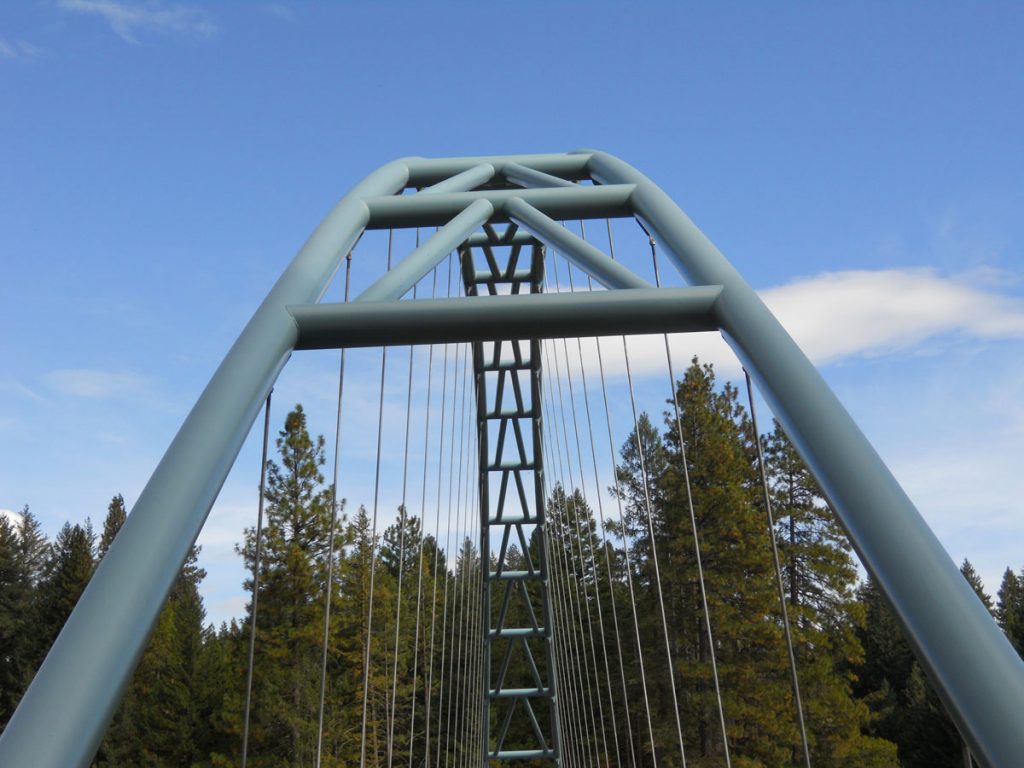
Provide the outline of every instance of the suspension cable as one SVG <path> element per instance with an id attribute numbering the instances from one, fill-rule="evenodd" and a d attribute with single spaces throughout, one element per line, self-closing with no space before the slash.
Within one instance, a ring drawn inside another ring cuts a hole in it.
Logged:
<path id="1" fill-rule="evenodd" d="M 580 697 L 583 703 L 583 712 L 589 715 L 594 740 L 588 740 L 592 745 L 596 763 L 600 763 L 600 747 L 596 740 L 599 730 L 594 709 L 594 699 L 599 698 L 594 696 L 590 675 L 585 669 L 589 664 L 587 654 L 586 643 L 578 639 L 577 633 L 573 631 L 572 635 L 576 650 L 575 656 L 579 672 L 578 679 Z M 556 553 L 561 555 L 564 566 L 563 577 L 573 575 L 573 586 L 571 590 L 563 583 L 566 589 L 568 609 L 569 625 L 582 634 L 583 609 L 579 607 L 580 599 L 576 586 L 583 576 L 576 572 L 575 554 L 572 552 L 570 539 L 568 553 L 565 541 L 560 541 Z M 563 525 L 568 525 L 569 509 L 569 493 L 566 488 L 574 485 L 571 462 L 568 467 L 569 485 L 565 483 L 566 470 L 562 460 L 562 451 L 558 451 L 558 469 L 563 493 L 562 504 Z M 549 367 L 554 367 L 556 372 L 555 380 L 561 396 L 560 376 L 557 355 L 553 349 L 549 361 Z M 563 428 L 562 433 L 566 457 L 569 453 L 568 435 L 565 427 L 564 406 L 556 412 L 560 414 Z M 558 440 L 558 423 L 553 417 L 551 421 L 554 439 Z M 556 413 L 554 394 L 549 388 L 552 416 Z M 573 501 L 573 514 L 579 513 Z M 583 692 L 584 681 L 588 690 Z M 573 604 L 574 596 L 576 600 L 575 608 Z"/>
<path id="2" fill-rule="evenodd" d="M 394 657 L 388 739 L 387 746 L 387 764 L 389 768 L 393 765 L 394 735 L 395 720 L 397 712 L 397 688 L 403 579 L 405 568 L 405 537 L 407 521 L 407 512 L 406 508 L 408 481 L 408 469 L 413 377 L 415 346 L 409 346 L 409 353 L 406 410 L 401 499 L 399 514 L 399 549 L 394 646 Z M 412 291 L 412 299 L 416 300 L 417 288 L 414 284 Z"/>
<path id="3" fill-rule="evenodd" d="M 460 688 L 455 678 L 456 657 L 462 657 L 462 644 L 464 632 L 455 628 L 465 621 L 465 584 L 459 573 L 459 553 L 462 549 L 462 543 L 458 541 L 460 531 L 464 534 L 462 513 L 465 509 L 465 501 L 462 490 L 466 436 L 466 416 L 465 399 L 468 386 L 468 364 L 469 352 L 467 348 L 463 357 L 463 376 L 459 446 L 458 477 L 456 495 L 456 544 L 455 569 L 453 573 L 454 604 L 452 612 L 452 653 L 449 657 L 449 681 L 455 688 L 454 693 L 450 691 L 446 722 L 446 741 L 445 766 L 449 764 L 449 752 L 454 760 L 457 753 L 457 745 L 453 745 L 451 729 L 453 712 L 458 709 Z M 457 612 L 461 622 L 456 617 Z"/>
<path id="4" fill-rule="evenodd" d="M 653 523 L 649 486 L 649 481 L 644 454 L 644 448 L 640 434 L 631 369 L 627 337 L 623 336 L 623 348 L 638 457 L 641 472 L 645 506 L 658 599 L 662 622 L 663 632 L 678 740 L 683 766 L 685 768 L 686 762 L 674 669 L 668 632 L 667 623 Z M 614 246 L 611 239 L 610 221 L 608 231 L 612 258 L 614 258 Z"/>
<path id="5" fill-rule="evenodd" d="M 615 459 L 616 454 L 612 429 L 607 385 L 600 340 L 595 338 L 595 345 L 598 361 L 609 453 L 612 464 L 612 477 L 619 524 L 622 534 L 624 560 L 637 652 L 645 714 L 650 744 L 652 763 L 657 766 L 656 745 L 648 691 L 633 576 L 633 571 L 629 549 L 629 543 L 622 503 L 622 494 Z M 614 243 L 611 230 L 610 219 L 606 219 L 606 224 L 611 258 L 614 258 Z M 593 290 L 592 278 L 588 275 L 588 287 Z"/>
<path id="6" fill-rule="evenodd" d="M 262 533 L 264 510 L 269 429 L 272 388 L 266 397 L 259 493 L 257 526 L 255 536 L 255 546 L 253 576 L 253 597 L 246 681 L 246 691 L 244 711 L 242 754 L 241 766 L 245 768 L 247 761 L 247 757 L 252 687 L 257 620 Z"/>
<path id="7" fill-rule="evenodd" d="M 570 406 L 576 446 L 576 453 L 580 476 L 580 489 L 585 501 L 587 497 L 575 397 L 570 366 L 567 341 L 563 337 L 562 344 L 564 354 Z M 561 407 L 560 412 L 566 444 L 566 462 L 570 467 L 571 477 L 571 456 L 568 446 L 568 432 L 565 426 L 565 409 L 562 400 L 561 374 L 556 356 L 555 360 L 556 382 Z M 600 683 L 597 679 L 598 692 L 597 699 L 600 716 L 600 728 L 605 750 L 605 764 L 610 766 L 610 758 L 605 727 L 604 707 L 601 698 Z M 578 510 L 574 517 L 576 536 L 581 568 L 586 568 L 586 557 L 583 550 L 583 537 L 580 525 Z M 606 676 L 608 680 L 609 710 L 613 712 L 613 699 L 611 695 L 610 677 L 606 649 L 604 643 L 603 621 L 599 620 Z M 594 578 L 594 590 L 599 616 L 601 617 L 599 584 L 595 561 L 591 556 L 590 563 Z M 586 578 L 581 578 L 588 625 L 593 626 Z M 614 742 L 617 765 L 620 760 L 617 730 L 612 716 Z M 555 279 L 556 291 L 561 291 L 557 262 L 557 258 L 553 258 L 553 271 Z M 593 634 L 591 630 L 589 637 L 592 658 L 597 668 L 597 657 Z M 588 526 L 588 540 L 590 540 L 592 553 L 592 535 Z"/>
<path id="8" fill-rule="evenodd" d="M 609 551 L 608 550 L 600 478 L 597 461 L 589 394 L 582 350 L 582 339 L 577 337 L 577 350 L 580 369 L 585 411 L 593 470 L 601 538 L 608 586 L 608 592 L 612 610 L 612 616 L 622 689 L 622 697 L 629 748 L 628 753 L 630 764 L 635 767 L 636 761 L 633 728 L 629 707 L 624 661 Z M 606 649 L 603 616 L 600 600 L 598 600 L 599 619 L 602 636 L 602 647 Z M 609 698 L 614 703 L 611 690 L 610 671 L 606 653 L 605 657 Z M 568 272 L 570 292 L 575 292 L 570 265 Z M 591 557 L 596 579 L 597 567 L 594 561 L 593 544 L 591 540 Z M 613 729 L 616 722 L 613 705 L 612 716 Z M 618 739 L 616 730 L 616 747 L 618 760 Z M 585 240 L 585 230 L 581 221 L 581 229 Z M 581 465 L 581 477 L 583 472 Z"/>
<path id="9" fill-rule="evenodd" d="M 611 678 L 612 673 L 607 650 L 607 641 L 604 624 L 604 614 L 600 597 L 600 576 L 594 549 L 594 540 L 588 529 L 587 538 L 591 568 L 594 574 L 594 584 L 602 653 L 605 666 L 605 675 L 617 765 L 621 763 L 621 755 Z M 592 456 L 595 460 L 595 494 L 597 499 L 598 515 L 601 519 L 602 539 L 604 534 L 603 507 L 600 488 L 596 471 L 596 456 L 593 451 L 593 437 L 585 370 L 582 357 L 582 341 L 578 336 L 576 340 L 588 433 L 591 439 Z M 585 491 L 585 471 L 583 467 L 583 452 L 581 446 L 572 373 L 568 351 L 566 349 L 566 371 L 572 409 L 572 416 L 576 441 L 580 475 Z M 572 276 L 572 264 L 567 259 L 566 266 L 567 276 L 570 292 L 575 293 L 575 287 Z M 580 220 L 581 237 L 586 242 L 586 231 L 584 221 Z M 614 604 L 614 595 L 609 581 L 609 598 Z M 560 290 L 556 265 L 555 275 L 556 287 Z"/>
<path id="10" fill-rule="evenodd" d="M 366 768 L 366 738 L 370 675 L 376 557 L 376 539 L 379 503 L 381 456 L 384 406 L 384 393 L 387 353 L 387 347 L 382 347 L 378 417 L 372 529 L 370 543 L 371 554 L 366 643 L 365 647 L 360 755 L 360 768 Z M 392 251 L 394 230 L 390 229 L 389 233 L 387 255 L 387 270 L 391 269 Z"/>
<path id="11" fill-rule="evenodd" d="M 469 715 L 476 659 L 476 646 L 473 641 L 479 612 L 479 600 L 475 599 L 480 595 L 475 589 L 475 578 L 476 570 L 470 561 L 465 577 L 466 585 L 467 618 L 464 623 L 466 636 L 465 661 L 463 671 L 461 729 L 462 756 L 461 765 L 466 765 L 469 758 L 473 753 L 471 727 L 473 720 Z M 467 555 L 473 555 L 473 543 L 478 523 L 478 494 L 472 492 L 469 478 L 478 476 L 478 460 L 473 458 L 479 452 L 470 450 L 468 459 L 470 466 L 467 475 L 467 494 L 469 498 L 469 511 L 464 541 L 470 544 Z"/>
<path id="12" fill-rule="evenodd" d="M 328 572 L 324 611 L 324 624 L 318 714 L 317 739 L 315 758 L 315 768 L 320 768 L 321 762 L 325 705 L 326 677 L 329 641 L 329 635 L 333 594 L 334 549 L 338 512 L 338 502 L 337 491 L 339 472 L 339 454 L 346 351 L 344 346 L 340 351 L 338 386 L 331 493 L 331 508 L 332 512 L 328 542 Z M 343 295 L 343 300 L 346 304 L 349 300 L 352 254 L 351 250 L 346 257 L 346 264 Z"/>
<path id="13" fill-rule="evenodd" d="M 448 479 L 448 519 L 446 531 L 444 582 L 442 621 L 441 627 L 442 637 L 440 668 L 443 674 L 447 651 L 448 623 L 447 625 L 448 607 L 449 580 L 447 557 L 451 550 L 451 545 L 452 495 L 455 455 L 454 451 L 456 431 L 455 424 L 456 404 L 459 392 L 458 367 L 459 359 L 463 349 L 462 345 L 457 345 L 454 364 L 455 379 L 453 389 L 452 417 Z M 441 754 L 440 744 L 441 736 L 441 722 L 444 712 L 445 677 L 442 673 L 439 687 L 437 733 L 438 746 L 437 755 L 437 765 L 440 766 Z M 445 757 L 447 762 L 447 754 L 448 744 L 446 739 L 445 746 Z"/>
<path id="14" fill-rule="evenodd" d="M 582 690 L 582 675 L 578 640 L 574 631 L 576 624 L 566 584 L 566 577 L 568 573 L 563 541 L 554 542 L 554 530 L 545 525 L 544 534 L 551 557 L 550 577 L 554 600 L 552 605 L 556 610 L 552 619 L 567 630 L 561 634 L 563 663 L 558 667 L 574 673 L 565 677 L 565 717 L 562 721 L 566 728 L 567 758 L 571 753 L 573 762 L 581 766 L 586 764 L 585 755 L 586 749 L 583 735 L 584 703 L 587 699 Z M 560 525 L 566 516 L 564 477 L 555 482 L 555 488 L 561 488 L 562 495 L 560 500 L 553 496 L 553 508 L 559 515 Z M 555 470 L 554 451 L 549 441 L 545 441 L 548 462 L 553 476 Z M 571 669 L 575 660 L 575 671 Z"/>
<path id="15" fill-rule="evenodd" d="M 439 435 L 437 486 L 435 525 L 433 581 L 431 609 L 431 628 L 430 633 L 427 687 L 425 693 L 425 753 L 424 766 L 430 767 L 430 735 L 432 700 L 437 603 L 437 579 L 440 560 L 440 529 L 442 486 L 442 475 L 445 439 L 445 422 L 447 401 L 445 397 L 447 389 L 449 349 L 451 345 L 444 344 L 444 353 L 441 394 L 442 407 Z M 447 287 L 447 297 L 451 296 L 452 257 L 449 253 L 448 262 Z M 452 403 L 452 418 L 454 422 L 455 402 L 455 390 L 453 386 Z M 440 711 L 440 700 L 437 707 Z"/>
<path id="16" fill-rule="evenodd" d="M 422 587 L 424 566 L 424 551 L 423 542 L 426 535 L 426 522 L 425 518 L 427 485 L 427 472 L 429 453 L 430 421 L 434 351 L 434 345 L 430 344 L 428 355 L 426 404 L 425 414 L 422 487 L 420 508 L 421 512 L 421 533 L 419 551 L 417 562 L 417 595 L 416 599 L 413 664 L 413 686 L 410 719 L 410 743 L 408 768 L 412 768 L 415 738 L 416 694 L 420 636 Z M 437 268 L 434 267 L 431 298 L 436 298 Z M 419 236 L 419 231 L 417 227 L 417 243 Z"/>
<path id="17" fill-rule="evenodd" d="M 785 637 L 788 653 L 798 723 L 806 768 L 811 768 L 811 760 L 799 685 L 795 655 L 785 596 L 785 591 L 775 533 L 775 527 L 765 464 L 756 417 L 754 393 L 750 375 L 744 367 L 744 372 L 751 414 L 751 426 L 758 462 L 768 527 Z"/>
<path id="18" fill-rule="evenodd" d="M 678 393 L 678 388 L 670 346 L 668 333 L 664 333 L 664 342 L 670 388 L 672 392 L 672 404 L 686 492 L 688 509 L 691 525 L 700 592 L 711 667 L 723 744 L 726 767 L 731 768 L 731 762 L 723 701 L 721 691 L 707 595 L 697 523 L 691 485 Z M 660 272 L 655 239 L 637 218 L 637 222 L 648 238 L 652 256 L 656 287 L 661 288 Z"/>
<path id="19" fill-rule="evenodd" d="M 570 660 L 579 658 L 579 653 L 573 654 L 569 644 L 570 636 L 576 646 L 575 637 L 571 630 L 574 625 L 572 619 L 568 618 L 563 566 L 564 552 L 563 548 L 553 546 L 553 520 L 549 519 L 543 529 L 543 538 L 548 556 L 548 560 L 552 621 L 554 625 L 566 627 L 567 632 L 553 634 L 557 668 L 566 673 L 559 678 L 563 681 L 561 703 L 562 707 L 560 722 L 563 726 L 563 752 L 567 765 L 584 765 L 581 755 L 582 741 L 578 732 L 582 697 L 577 691 L 582 679 L 579 673 L 571 674 Z M 545 476 L 554 476 L 556 466 L 551 440 L 544 440 L 542 446 L 546 455 L 545 462 L 549 469 Z M 554 486 L 563 488 L 562 507 L 560 512 L 552 489 L 552 509 L 564 518 L 564 482 L 555 481 Z M 547 342 L 542 342 L 544 358 L 548 360 Z M 548 492 L 545 487 L 544 499 L 548 499 Z"/>

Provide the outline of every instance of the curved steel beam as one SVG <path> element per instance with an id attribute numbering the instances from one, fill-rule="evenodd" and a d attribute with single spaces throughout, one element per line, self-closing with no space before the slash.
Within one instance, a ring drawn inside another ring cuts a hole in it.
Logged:
<path id="1" fill-rule="evenodd" d="M 630 201 L 636 214 L 668 250 L 682 273 L 693 285 L 716 284 L 724 286 L 714 310 L 724 337 L 756 380 L 774 412 L 823 489 L 863 563 L 891 605 L 919 659 L 976 758 L 991 768 L 1018 765 L 1024 752 L 1024 730 L 1019 724 L 1024 707 L 1024 664 L 901 487 L 813 365 L 742 277 L 675 203 L 649 179 L 619 159 L 605 153 L 588 151 L 591 176 L 600 183 L 637 185 Z"/>

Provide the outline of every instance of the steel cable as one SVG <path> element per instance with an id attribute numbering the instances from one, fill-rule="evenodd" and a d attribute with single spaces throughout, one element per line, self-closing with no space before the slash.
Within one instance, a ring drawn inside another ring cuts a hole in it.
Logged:
<path id="1" fill-rule="evenodd" d="M 811 759 L 800 692 L 794 648 L 786 603 L 784 586 L 775 533 L 775 528 L 766 469 L 757 423 L 753 390 L 750 376 L 744 367 L 744 372 L 751 414 L 751 425 L 758 463 L 764 502 L 780 604 L 781 614 L 788 653 L 797 718 L 806 768 L 811 768 Z"/>
<path id="2" fill-rule="evenodd" d="M 322 756 L 322 745 L 325 705 L 326 678 L 331 612 L 331 605 L 333 597 L 334 549 L 338 511 L 337 491 L 339 472 L 339 457 L 346 350 L 342 348 L 340 352 L 339 365 L 339 377 L 335 430 L 331 493 L 331 508 L 332 512 L 328 542 L 328 572 L 325 598 L 323 643 L 322 650 L 315 767 L 320 768 Z M 343 294 L 343 303 L 349 302 L 352 254 L 351 250 L 346 258 L 346 264 Z"/>
<path id="3" fill-rule="evenodd" d="M 370 545 L 370 578 L 367 617 L 367 633 L 365 647 L 362 712 L 360 755 L 360 768 L 366 768 L 366 738 L 370 677 L 375 577 L 377 547 L 376 542 L 379 501 L 382 438 L 384 406 L 384 394 L 387 354 L 387 347 L 382 347 L 376 454 L 373 511 Z M 387 269 L 391 266 L 394 229 L 389 231 L 387 257 Z"/>
<path id="4" fill-rule="evenodd" d="M 243 723 L 243 737 L 241 766 L 245 768 L 247 759 L 254 658 L 258 609 L 259 579 L 264 508 L 270 414 L 272 389 L 266 397 L 262 450 L 262 456 L 259 493 L 257 526 L 255 536 L 255 544 L 253 576 L 253 597 L 246 681 L 246 690 Z"/>
<path id="5" fill-rule="evenodd" d="M 430 428 L 430 423 L 434 349 L 435 345 L 431 344 L 428 352 L 426 401 L 423 452 L 423 472 L 420 510 L 421 526 L 421 533 L 417 563 L 417 591 L 415 615 L 416 616 L 413 649 L 413 686 L 410 716 L 410 743 L 408 768 L 412 768 L 415 739 L 416 703 L 422 600 L 423 573 L 425 567 L 423 546 L 426 533 L 426 502 Z M 437 268 L 434 267 L 431 297 L 436 298 Z M 417 228 L 417 243 L 419 233 Z"/>
<path id="6" fill-rule="evenodd" d="M 650 539 L 652 562 L 654 567 L 659 607 L 661 615 L 664 640 L 668 665 L 668 670 L 679 747 L 684 768 L 686 764 L 685 752 L 675 679 L 675 675 L 668 632 L 667 623 L 653 523 L 648 476 L 644 454 L 644 448 L 640 434 L 627 337 L 623 336 L 623 348 L 638 457 L 641 473 L 644 501 Z M 610 256 L 615 259 L 614 244 L 609 220 L 608 229 Z"/>
<path id="7" fill-rule="evenodd" d="M 664 342 L 670 387 L 672 392 L 672 402 L 687 499 L 688 510 L 691 523 L 695 558 L 698 574 L 699 587 L 703 609 L 710 661 L 720 723 L 726 767 L 731 768 L 731 761 L 725 715 L 716 658 L 697 523 L 694 505 L 679 402 L 677 383 L 670 346 L 668 333 L 664 337 Z M 651 234 L 638 219 L 638 224 L 648 237 L 652 256 L 656 287 L 661 287 L 660 271 L 657 257 L 656 242 Z"/>

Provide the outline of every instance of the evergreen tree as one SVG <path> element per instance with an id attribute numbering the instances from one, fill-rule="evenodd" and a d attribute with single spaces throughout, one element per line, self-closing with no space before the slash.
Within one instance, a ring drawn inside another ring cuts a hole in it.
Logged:
<path id="1" fill-rule="evenodd" d="M 27 616 L 32 594 L 33 585 L 24 559 L 17 525 L 4 516 L 0 515 L 0 732 L 2 732 L 22 695 L 28 675 L 29 659 L 25 640 Z"/>
<path id="2" fill-rule="evenodd" d="M 854 631 L 863 614 L 853 595 L 856 575 L 848 544 L 805 467 L 779 428 L 765 442 L 778 529 L 768 532 L 750 421 L 732 384 L 718 385 L 713 368 L 694 359 L 677 388 L 686 465 L 674 412 L 665 413 L 665 435 L 658 435 L 645 417 L 623 445 L 618 477 L 626 518 L 624 529 L 630 543 L 642 644 L 649 669 L 663 663 L 665 646 L 652 557 L 657 549 L 671 654 L 674 661 L 688 765 L 720 764 L 723 751 L 697 567 L 690 512 L 691 502 L 700 540 L 705 584 L 731 753 L 735 765 L 779 765 L 795 760 L 801 751 L 768 535 L 775 534 L 780 545 L 812 754 L 815 765 L 885 766 L 895 764 L 894 746 L 861 731 L 871 717 L 866 706 L 853 698 L 850 664 L 861 659 L 861 647 Z M 671 765 L 678 761 L 673 717 L 665 715 L 655 723 L 658 764 Z M 647 679 L 652 709 L 670 714 L 672 705 L 667 676 L 659 675 Z M 632 693 L 634 711 L 643 712 L 638 694 Z M 622 553 L 608 558 L 622 567 Z"/>
<path id="3" fill-rule="evenodd" d="M 322 600 L 327 568 L 327 545 L 331 515 L 331 491 L 323 486 L 324 437 L 310 438 L 302 405 L 298 405 L 288 415 L 275 443 L 281 463 L 267 462 L 266 515 L 260 577 L 258 632 L 255 664 L 257 670 L 274 670 L 254 677 L 250 749 L 254 765 L 307 765 L 313 758 L 316 746 L 316 727 L 319 704 L 319 677 L 322 637 Z M 251 573 L 255 555 L 255 529 L 247 529 L 245 544 L 240 550 Z"/>
<path id="4" fill-rule="evenodd" d="M 865 649 L 864 662 L 857 669 L 856 691 L 871 708 L 875 718 L 866 729 L 872 734 L 896 743 L 900 765 L 906 768 L 963 768 L 962 739 L 916 659 L 900 627 L 873 580 L 869 578 L 860 589 L 859 598 L 865 608 L 866 622 L 859 632 Z"/>
<path id="5" fill-rule="evenodd" d="M 1024 586 L 1023 579 L 1015 574 L 1011 569 L 1007 567 L 997 594 L 998 600 L 998 606 L 996 610 L 996 617 L 999 624 L 1005 634 L 1018 653 L 1024 656 Z"/>
<path id="6" fill-rule="evenodd" d="M 90 524 L 87 519 L 84 525 L 65 523 L 52 544 L 45 566 L 45 575 L 39 585 L 38 616 L 38 627 L 41 641 L 36 652 L 40 652 L 32 667 L 37 667 L 63 626 L 89 581 L 95 566 L 94 555 L 95 538 Z"/>
<path id="7" fill-rule="evenodd" d="M 772 434 L 763 439 L 779 547 L 807 725 L 813 745 L 812 756 L 815 765 L 890 765 L 896 760 L 892 743 L 861 733 L 869 726 L 871 715 L 866 703 L 852 697 L 852 665 L 862 662 L 864 651 L 856 630 L 864 624 L 864 611 L 855 594 L 857 574 L 849 541 L 827 505 L 818 485 L 777 421 Z"/>
<path id="8" fill-rule="evenodd" d="M 109 503 L 107 515 L 104 521 L 102 533 L 97 548 L 98 556 L 100 560 L 106 554 L 116 535 L 125 522 L 127 514 L 122 494 L 116 494 Z"/>
<path id="9" fill-rule="evenodd" d="M 960 570 L 962 575 L 975 592 L 990 614 L 994 615 L 995 611 L 991 597 L 986 593 L 983 582 L 978 574 L 969 560 L 965 557 L 961 565 Z"/>
<path id="10" fill-rule="evenodd" d="M 151 765 L 190 766 L 209 753 L 208 743 L 203 741 L 206 725 L 199 694 L 206 682 L 201 678 L 200 662 L 203 646 L 205 612 L 198 588 L 206 573 L 197 565 L 198 547 L 193 547 L 173 586 L 138 666 L 97 754 L 96 763 L 101 766 Z M 118 494 L 110 502 L 98 549 L 105 555 L 126 518 L 123 498 Z"/>

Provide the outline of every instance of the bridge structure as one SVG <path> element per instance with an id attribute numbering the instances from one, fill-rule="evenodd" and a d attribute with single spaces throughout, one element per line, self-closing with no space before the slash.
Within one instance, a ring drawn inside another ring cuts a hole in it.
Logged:
<path id="1" fill-rule="evenodd" d="M 600 728 L 585 690 L 574 686 L 580 670 L 559 668 L 571 645 L 594 664 L 612 643 L 589 630 L 607 625 L 556 571 L 565 548 L 552 545 L 547 519 L 555 466 L 565 487 L 562 459 L 570 452 L 570 427 L 545 418 L 562 397 L 559 358 L 547 355 L 551 340 L 720 330 L 811 470 L 865 567 L 886 599 L 976 761 L 983 766 L 1015 766 L 1024 754 L 1024 666 L 902 489 L 808 359 L 730 263 L 657 185 L 625 162 L 604 152 L 584 150 L 573 153 L 438 159 L 406 158 L 383 165 L 351 189 L 320 224 L 260 305 L 181 427 L 0 738 L 0 766 L 88 766 L 138 661 L 162 607 L 246 437 L 291 355 L 302 350 L 465 344 L 463 401 L 470 386 L 477 455 L 458 462 L 476 476 L 471 528 L 478 538 L 480 574 L 462 619 L 476 622 L 476 642 L 447 652 L 473 658 L 470 674 L 479 684 L 462 692 L 474 754 L 462 761 L 485 765 L 526 761 L 588 766 L 582 732 Z M 323 302 L 325 292 L 365 232 L 416 229 L 416 247 L 392 263 L 390 234 L 387 269 L 350 302 Z M 687 287 L 663 287 L 655 260 L 654 284 L 616 258 L 609 223 L 607 251 L 585 238 L 586 221 L 634 220 L 686 280 Z M 462 295 L 422 298 L 415 290 L 454 258 Z M 584 279 L 588 290 L 560 283 L 555 255 Z M 796 719 L 804 730 L 795 660 L 789 643 Z M 451 456 L 455 455 L 455 419 L 467 411 L 451 399 Z M 580 560 L 598 556 L 577 543 Z M 811 763 L 805 736 L 799 762 Z M 670 378 L 676 380 L 666 337 Z M 609 675 L 607 703 L 615 700 Z M 580 235 L 564 223 L 579 221 Z M 365 715 L 362 763 L 366 763 Z"/>

